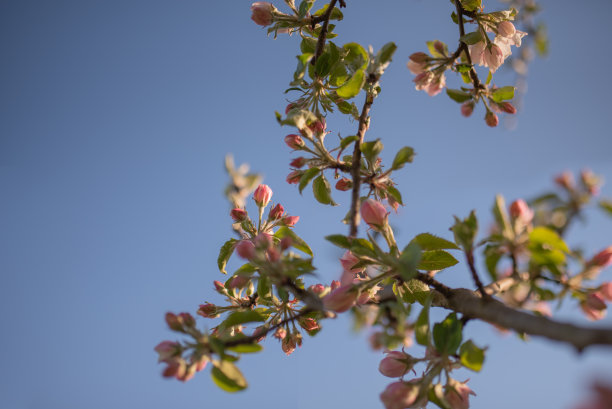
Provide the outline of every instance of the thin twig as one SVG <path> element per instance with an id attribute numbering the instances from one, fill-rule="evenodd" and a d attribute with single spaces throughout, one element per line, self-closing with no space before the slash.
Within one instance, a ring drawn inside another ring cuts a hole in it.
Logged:
<path id="1" fill-rule="evenodd" d="M 483 299 L 487 300 L 490 298 L 489 294 L 485 291 L 484 287 L 479 277 L 475 267 L 474 257 L 472 248 L 471 250 L 465 252 L 468 265 L 471 272 L 472 278 L 478 289 Z"/>
<path id="2" fill-rule="evenodd" d="M 473 65 L 467 44 L 460 40 L 460 44 L 458 49 L 453 55 L 454 59 L 455 58 L 459 57 L 462 49 L 465 53 L 467 62 L 470 66 L 470 70 L 469 73 L 473 83 L 475 90 L 481 87 L 480 81 L 476 72 Z M 464 26 L 463 15 L 468 15 L 467 11 L 463 9 L 461 5 L 459 0 L 455 0 L 455 2 L 457 13 L 459 30 L 461 39 L 465 34 L 465 30 Z"/>
<path id="3" fill-rule="evenodd" d="M 312 64 L 314 65 L 319 56 L 323 53 L 323 51 L 325 44 L 328 29 L 329 21 L 332 12 L 335 6 L 336 0 L 332 0 L 329 4 L 327 9 L 321 17 L 321 21 L 323 21 L 322 29 L 319 35 L 316 48 L 315 53 L 311 61 Z"/>

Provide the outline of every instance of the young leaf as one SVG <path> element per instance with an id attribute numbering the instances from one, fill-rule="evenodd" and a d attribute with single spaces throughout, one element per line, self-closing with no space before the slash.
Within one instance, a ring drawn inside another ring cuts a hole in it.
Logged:
<path id="1" fill-rule="evenodd" d="M 228 318 L 224 321 L 222 325 L 228 328 L 237 325 L 250 322 L 261 322 L 266 320 L 266 317 L 255 311 L 250 310 L 248 311 L 238 311 L 234 312 L 228 316 Z"/>
<path id="2" fill-rule="evenodd" d="M 461 343 L 462 337 L 462 324 L 457 318 L 456 313 L 451 313 L 440 323 L 434 325 L 433 332 L 433 337 L 436 348 L 440 353 L 445 354 L 453 355 Z"/>
<path id="3" fill-rule="evenodd" d="M 412 163 L 414 156 L 414 152 L 413 148 L 407 146 L 400 149 L 397 153 L 393 161 L 392 165 L 391 170 L 396 170 L 401 168 L 407 163 Z"/>
<path id="4" fill-rule="evenodd" d="M 292 247 L 293 247 L 307 254 L 313 258 L 313 253 L 311 249 L 305 241 L 296 234 L 289 228 L 285 226 L 281 226 L 274 235 L 276 237 L 281 239 L 285 237 L 291 238 L 292 243 Z"/>
<path id="5" fill-rule="evenodd" d="M 415 275 L 417 266 L 421 258 L 421 249 L 419 245 L 415 243 L 409 243 L 402 251 L 401 255 L 399 257 L 399 261 L 400 269 L 399 273 L 401 277 L 405 280 L 409 280 Z"/>
<path id="6" fill-rule="evenodd" d="M 533 229 L 529 236 L 529 241 L 528 248 L 531 253 L 531 257 L 534 262 L 544 265 L 552 265 L 556 266 L 565 262 L 565 253 L 569 253 L 569 249 L 567 245 L 559 235 L 554 231 L 546 227 L 540 226 Z"/>
<path id="7" fill-rule="evenodd" d="M 363 154 L 367 161 L 371 163 L 375 163 L 374 162 L 382 150 L 383 150 L 384 146 L 379 138 L 374 141 L 363 142 L 360 147 Z"/>
<path id="8" fill-rule="evenodd" d="M 299 183 L 299 191 L 301 194 L 303 190 L 310 182 L 320 171 L 318 168 L 314 167 L 305 171 L 303 175 L 301 177 Z"/>
<path id="9" fill-rule="evenodd" d="M 237 240 L 232 238 L 225 242 L 221 248 L 218 257 L 217 261 L 218 267 L 221 273 L 226 274 L 228 273 L 225 269 L 226 265 L 234 250 L 234 246 Z"/>
<path id="10" fill-rule="evenodd" d="M 473 95 L 464 91 L 447 88 L 446 91 L 447 94 L 450 98 L 459 103 L 462 103 L 471 99 L 472 99 Z"/>
<path id="11" fill-rule="evenodd" d="M 482 41 L 482 36 L 479 30 L 475 32 L 473 32 L 463 35 L 465 36 L 460 37 L 460 41 L 468 45 L 473 45 L 481 41 Z"/>
<path id="12" fill-rule="evenodd" d="M 447 240 L 434 235 L 429 233 L 422 233 L 413 238 L 411 242 L 417 243 L 421 248 L 421 249 L 426 251 L 433 250 L 451 249 L 456 250 L 460 248 L 457 245 Z"/>
<path id="13" fill-rule="evenodd" d="M 359 70 L 353 74 L 353 75 L 349 80 L 336 90 L 338 96 L 344 99 L 350 99 L 358 95 L 365 82 L 365 73 L 363 70 Z"/>
<path id="14" fill-rule="evenodd" d="M 484 350 L 478 347 L 470 340 L 469 340 L 462 344 L 459 353 L 461 362 L 463 366 L 476 372 L 478 372 L 481 370 L 485 357 Z"/>
<path id="15" fill-rule="evenodd" d="M 354 43 L 348 43 L 343 46 L 343 48 L 347 53 L 344 58 L 347 68 L 353 72 L 361 71 L 365 71 L 367 67 L 369 62 L 369 58 L 368 54 L 364 48 L 360 44 L 352 42 Z"/>
<path id="16" fill-rule="evenodd" d="M 335 206 L 336 204 L 333 200 L 331 196 L 331 188 L 329 183 L 323 174 L 320 174 L 313 182 L 313 191 L 315 199 L 319 202 L 323 204 Z"/>
<path id="17" fill-rule="evenodd" d="M 403 202 L 401 194 L 399 190 L 392 186 L 388 186 L 387 188 L 386 186 L 386 190 L 388 194 L 388 195 L 392 196 L 393 199 L 401 205 L 403 205 Z"/>
<path id="18" fill-rule="evenodd" d="M 348 238 L 343 235 L 337 234 L 333 235 L 329 235 L 324 238 L 329 241 L 333 244 L 337 246 L 345 249 L 349 249 L 351 247 L 351 243 Z"/>
<path id="19" fill-rule="evenodd" d="M 431 303 L 432 297 L 431 292 L 424 305 L 419 315 L 415 324 L 415 338 L 418 344 L 425 346 L 428 346 L 430 343 L 430 336 L 429 313 L 429 308 Z"/>
<path id="20" fill-rule="evenodd" d="M 499 88 L 493 91 L 491 95 L 491 99 L 492 99 L 496 102 L 500 102 L 506 100 L 510 100 L 514 98 L 514 92 L 515 88 L 511 86 L 504 86 L 506 87 Z"/>
<path id="21" fill-rule="evenodd" d="M 459 262 L 452 255 L 447 252 L 443 250 L 424 251 L 421 256 L 421 260 L 417 267 L 418 269 L 431 271 L 434 270 L 441 270 L 455 265 Z"/>
<path id="22" fill-rule="evenodd" d="M 478 224 L 474 209 L 470 214 L 466 219 L 462 220 L 454 216 L 455 220 L 455 224 L 451 228 L 454 234 L 455 242 L 461 246 L 465 251 L 471 251 L 473 247 L 474 242 L 477 232 L 478 228 Z"/>
<path id="23" fill-rule="evenodd" d="M 213 368 L 211 372 L 212 379 L 217 386 L 228 392 L 235 392 L 243 390 L 248 386 L 246 380 L 238 368 L 233 363 L 223 360 L 225 361 L 213 361 Z"/>
<path id="24" fill-rule="evenodd" d="M 381 48 L 377 54 L 376 59 L 377 64 L 382 65 L 390 61 L 393 55 L 397 48 L 396 44 L 392 42 L 388 42 L 390 43 L 387 43 Z"/>

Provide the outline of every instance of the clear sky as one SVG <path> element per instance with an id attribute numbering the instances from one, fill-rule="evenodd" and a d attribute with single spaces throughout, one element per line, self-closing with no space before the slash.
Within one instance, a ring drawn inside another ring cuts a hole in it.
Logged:
<path id="1" fill-rule="evenodd" d="M 240 364 L 251 385 L 248 391 L 230 396 L 214 386 L 207 370 L 186 384 L 162 379 L 153 348 L 161 339 L 175 339 L 162 321 L 165 311 L 194 311 L 203 300 L 220 302 L 211 282 L 222 277 L 215 266 L 218 249 L 231 235 L 228 205 L 221 196 L 224 184 L 223 157 L 231 151 L 239 163 L 248 162 L 274 190 L 274 199 L 301 219 L 295 230 L 315 248 L 319 280 L 329 282 L 340 275 L 339 252 L 321 239 L 324 235 L 347 232 L 340 220 L 346 211 L 348 195 L 335 194 L 340 208 L 326 209 L 284 182 L 291 155 L 282 140 L 289 129 L 278 128 L 273 112 L 286 106 L 284 91 L 291 77 L 298 51 L 298 38 L 266 38 L 265 31 L 250 21 L 250 1 L 78 0 L 0 1 L 0 299 L 0 363 L 0 407 L 9 409 L 236 408 L 381 408 L 378 395 L 390 381 L 376 371 L 382 353 L 369 350 L 365 334 L 353 334 L 345 317 L 325 324 L 323 331 L 288 358 L 274 339 L 266 341 L 264 353 L 245 357 Z M 515 129 L 487 128 L 479 110 L 468 120 L 459 115 L 459 106 L 443 95 L 432 98 L 415 91 L 405 64 L 408 56 L 436 38 L 455 45 L 456 27 L 448 17 L 453 9 L 448 1 L 349 1 L 336 43 L 356 41 L 377 48 L 390 40 L 399 44 L 395 59 L 382 81 L 383 92 L 374 105 L 368 139 L 383 138 L 387 160 L 403 145 L 413 146 L 418 155 L 397 179 L 407 205 L 393 218 L 400 244 L 425 230 L 447 237 L 453 214 L 465 215 L 475 207 L 485 227 L 495 193 L 502 193 L 510 200 L 533 195 L 549 187 L 556 172 L 590 167 L 612 182 L 609 71 L 612 3 L 608 1 L 543 1 L 542 19 L 549 25 L 551 56 L 532 62 L 528 89 Z M 572 408 L 596 376 L 612 380 L 612 353 L 595 347 L 579 357 L 568 347 L 534 339 L 526 344 L 512 336 L 502 338 L 485 325 L 469 324 L 465 335 L 490 348 L 481 374 L 465 373 L 477 395 L 472 408 Z M 589 224 L 575 225 L 568 240 L 591 253 L 612 243 L 612 220 L 595 211 L 588 213 Z M 457 266 L 442 273 L 439 279 L 454 285 L 470 285 L 465 268 Z M 329 128 L 344 135 L 354 134 L 357 125 L 329 117 Z M 559 316 L 589 325 L 571 308 L 560 310 Z M 601 194 L 612 197 L 612 186 L 606 185 Z M 610 268 L 603 278 L 612 279 Z"/>

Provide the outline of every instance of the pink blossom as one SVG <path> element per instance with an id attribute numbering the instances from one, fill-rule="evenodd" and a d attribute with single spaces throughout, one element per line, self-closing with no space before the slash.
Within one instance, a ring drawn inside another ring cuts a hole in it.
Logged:
<path id="1" fill-rule="evenodd" d="M 383 204 L 373 199 L 366 199 L 361 205 L 361 215 L 363 219 L 371 228 L 375 230 L 380 231 L 387 225 L 388 213 L 386 209 Z"/>
<path id="2" fill-rule="evenodd" d="M 275 332 L 274 337 L 280 340 L 284 339 L 286 337 L 287 333 L 286 329 L 282 327 L 279 327 Z"/>
<path id="3" fill-rule="evenodd" d="M 511 114 L 516 114 L 517 111 L 515 107 L 509 102 L 508 102 L 505 101 L 498 104 L 501 110 L 506 113 Z"/>
<path id="4" fill-rule="evenodd" d="M 353 286 L 342 286 L 337 288 L 323 298 L 323 303 L 326 309 L 340 313 L 346 311 L 352 307 L 355 303 L 358 296 L 358 292 L 351 287 Z"/>
<path id="5" fill-rule="evenodd" d="M 298 170 L 296 170 L 289 173 L 286 179 L 287 183 L 291 184 L 295 184 L 299 183 L 303 172 Z"/>
<path id="6" fill-rule="evenodd" d="M 304 146 L 304 142 L 301 136 L 296 134 L 288 134 L 284 139 L 286 145 L 292 149 L 297 150 L 302 149 L 300 148 Z"/>
<path id="7" fill-rule="evenodd" d="M 387 353 L 386 357 L 382 359 L 379 365 L 379 372 L 385 376 L 393 378 L 400 377 L 402 376 L 412 368 L 411 358 L 409 355 L 399 351 L 392 351 Z"/>
<path id="8" fill-rule="evenodd" d="M 407 61 L 407 67 L 412 74 L 417 75 L 422 73 L 426 71 L 427 67 L 427 63 L 419 63 L 412 60 Z"/>
<path id="9" fill-rule="evenodd" d="M 290 237 L 283 237 L 279 243 L 280 249 L 284 251 L 293 245 L 293 239 Z"/>
<path id="10" fill-rule="evenodd" d="M 516 29 L 514 25 L 509 21 L 503 21 L 498 24 L 497 28 L 499 35 L 503 36 L 504 37 L 512 37 L 516 34 Z"/>
<path id="11" fill-rule="evenodd" d="M 348 271 L 354 273 L 360 272 L 364 270 L 365 268 L 364 267 L 358 268 L 353 268 L 354 265 L 361 261 L 360 260 L 360 259 L 354 255 L 354 254 L 347 250 L 340 259 L 341 264 L 344 270 L 344 271 Z"/>
<path id="12" fill-rule="evenodd" d="M 166 313 L 165 318 L 167 324 L 169 328 L 175 331 L 182 331 L 183 329 L 182 320 L 176 315 L 173 313 L 170 312 Z"/>
<path id="13" fill-rule="evenodd" d="M 287 355 L 289 355 L 295 351 L 296 347 L 296 342 L 293 336 L 287 336 L 282 340 L 281 347 L 283 351 Z"/>
<path id="14" fill-rule="evenodd" d="M 257 326 L 253 332 L 252 337 L 256 339 L 254 340 L 259 343 L 265 339 L 267 334 L 267 330 L 266 327 L 262 326 Z"/>
<path id="15" fill-rule="evenodd" d="M 272 13 L 274 9 L 274 7 L 271 3 L 267 2 L 254 2 L 251 7 L 252 14 L 251 19 L 257 24 L 263 26 L 267 26 L 273 23 L 273 17 Z"/>
<path id="16" fill-rule="evenodd" d="M 589 263 L 600 268 L 604 268 L 608 266 L 612 265 L 612 246 L 610 246 L 595 255 Z"/>
<path id="17" fill-rule="evenodd" d="M 396 382 L 387 386 L 387 388 L 380 394 L 380 398 L 386 409 L 402 409 L 407 408 L 413 405 L 418 397 L 419 389 L 414 385 L 404 382 Z"/>
<path id="18" fill-rule="evenodd" d="M 485 65 L 489 67 L 490 70 L 493 74 L 503 63 L 505 58 L 501 48 L 496 44 L 492 44 L 485 48 L 483 57 L 484 59 Z"/>
<path id="19" fill-rule="evenodd" d="M 566 171 L 556 176 L 554 180 L 558 185 L 568 190 L 573 190 L 575 184 L 573 176 L 569 171 Z"/>
<path id="20" fill-rule="evenodd" d="M 270 247 L 272 248 L 267 249 L 266 254 L 269 261 L 274 262 L 279 261 L 280 259 L 281 254 L 278 248 L 274 247 Z"/>
<path id="21" fill-rule="evenodd" d="M 218 316 L 217 308 L 214 304 L 208 303 L 204 304 L 201 304 L 198 309 L 197 314 L 203 316 L 201 317 L 210 318 L 214 318 Z"/>
<path id="22" fill-rule="evenodd" d="M 254 243 L 249 240 L 242 240 L 237 243 L 235 248 L 236 252 L 241 258 L 249 260 L 255 257 L 256 253 Z"/>
<path id="23" fill-rule="evenodd" d="M 515 220 L 519 221 L 525 225 L 528 225 L 533 220 L 534 214 L 527 204 L 523 199 L 518 199 L 511 204 L 509 209 L 511 215 Z"/>
<path id="24" fill-rule="evenodd" d="M 270 187 L 264 184 L 260 184 L 255 190 L 253 197 L 254 200 L 259 207 L 266 207 L 269 202 L 271 198 L 273 193 Z"/>
<path id="25" fill-rule="evenodd" d="M 434 96 L 440 93 L 444 88 L 446 84 L 446 80 L 443 72 L 440 76 L 435 76 L 427 86 L 425 90 L 429 96 Z"/>
<path id="26" fill-rule="evenodd" d="M 413 80 L 414 81 L 416 90 L 422 90 L 426 88 L 431 82 L 434 77 L 434 74 L 430 71 L 426 71 L 417 75 Z"/>
<path id="27" fill-rule="evenodd" d="M 298 216 L 285 216 L 283 219 L 283 224 L 289 227 L 292 227 L 299 221 L 300 217 Z"/>
<path id="28" fill-rule="evenodd" d="M 225 287 L 223 283 L 217 280 L 214 281 L 214 286 L 216 291 L 222 294 L 224 294 L 226 291 Z"/>
<path id="29" fill-rule="evenodd" d="M 339 281 L 335 280 L 333 280 L 330 285 L 330 287 L 332 291 L 340 287 L 341 285 L 341 283 Z"/>
<path id="30" fill-rule="evenodd" d="M 309 288 L 309 290 L 318 295 L 322 294 L 325 290 L 325 286 L 322 284 L 314 284 L 316 285 L 311 285 Z"/>
<path id="31" fill-rule="evenodd" d="M 166 361 L 167 362 L 167 366 L 162 373 L 162 376 L 167 377 L 175 377 L 180 380 L 185 374 L 186 370 L 186 363 L 183 359 L 179 357 L 175 357 Z"/>
<path id="32" fill-rule="evenodd" d="M 303 318 L 303 317 L 298 320 L 299 325 L 305 330 L 308 331 L 312 331 L 320 329 L 320 326 L 318 322 L 312 318 Z"/>
<path id="33" fill-rule="evenodd" d="M 335 186 L 337 190 L 343 191 L 347 191 L 351 189 L 352 187 L 352 181 L 346 177 L 342 177 L 344 178 L 339 179 Z"/>
<path id="34" fill-rule="evenodd" d="M 267 249 L 273 245 L 274 244 L 274 240 L 272 235 L 267 233 L 262 232 L 257 235 L 254 240 L 254 243 L 257 249 Z"/>
<path id="35" fill-rule="evenodd" d="M 594 292 L 587 295 L 587 297 L 580 305 L 587 318 L 592 321 L 599 320 L 605 317 L 606 313 L 606 305 L 604 299 L 598 292 Z"/>
<path id="36" fill-rule="evenodd" d="M 599 293 L 604 299 L 608 301 L 612 301 L 612 282 L 606 282 L 600 286 Z"/>
<path id="37" fill-rule="evenodd" d="M 495 127 L 498 125 L 499 121 L 498 117 L 494 112 L 490 111 L 489 110 L 486 114 L 485 119 L 486 124 L 491 127 Z"/>
<path id="38" fill-rule="evenodd" d="M 188 313 L 184 312 L 180 313 L 179 313 L 178 317 L 182 324 L 187 327 L 194 327 L 196 322 L 192 315 Z"/>
<path id="39" fill-rule="evenodd" d="M 290 162 L 290 166 L 293 168 L 297 168 L 298 169 L 302 167 L 306 164 L 307 160 L 307 159 L 303 157 L 299 157 L 294 159 Z"/>
<path id="40" fill-rule="evenodd" d="M 475 395 L 475 393 L 467 386 L 467 382 L 459 382 L 451 378 L 447 384 L 446 391 L 444 396 L 447 401 L 451 406 L 452 409 L 469 409 L 469 395 Z"/>
<path id="41" fill-rule="evenodd" d="M 180 352 L 180 346 L 177 342 L 167 341 L 161 341 L 154 349 L 159 355 L 159 362 L 166 361 L 172 357 L 178 355 Z"/>
<path id="42" fill-rule="evenodd" d="M 229 284 L 230 289 L 231 288 L 242 288 L 246 286 L 249 283 L 250 279 L 249 277 L 241 276 L 234 276 L 231 280 Z"/>
<path id="43" fill-rule="evenodd" d="M 473 101 L 469 101 L 464 103 L 461 105 L 461 114 L 465 117 L 469 117 L 473 113 L 474 107 L 475 105 Z"/>
<path id="44" fill-rule="evenodd" d="M 246 220 L 247 216 L 247 212 L 244 210 L 239 208 L 235 208 L 231 210 L 230 215 L 234 221 L 239 222 Z"/>
<path id="45" fill-rule="evenodd" d="M 280 204 L 275 205 L 270 211 L 268 216 L 270 220 L 275 220 L 279 219 L 283 216 L 284 212 L 284 207 Z"/>
<path id="46" fill-rule="evenodd" d="M 484 41 L 481 41 L 477 43 L 469 46 L 469 51 L 471 59 L 473 64 L 482 66 L 485 65 L 484 57 L 484 53 L 486 45 Z"/>

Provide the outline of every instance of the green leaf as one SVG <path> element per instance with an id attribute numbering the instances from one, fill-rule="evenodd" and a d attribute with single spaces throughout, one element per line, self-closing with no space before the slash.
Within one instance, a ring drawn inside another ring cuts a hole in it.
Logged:
<path id="1" fill-rule="evenodd" d="M 255 267 L 251 264 L 249 263 L 245 263 L 247 264 L 244 264 L 239 268 L 235 271 L 234 275 L 243 276 L 250 276 L 256 271 L 257 271 Z"/>
<path id="2" fill-rule="evenodd" d="M 337 62 L 331 69 L 329 81 L 330 85 L 337 87 L 345 83 L 350 77 L 350 76 L 343 62 Z"/>
<path id="3" fill-rule="evenodd" d="M 227 392 L 237 392 L 245 389 L 248 385 L 245 378 L 237 367 L 233 363 L 226 361 L 213 361 L 213 367 L 211 374 L 213 380 L 216 385 Z"/>
<path id="4" fill-rule="evenodd" d="M 426 251 L 422 253 L 421 260 L 417 267 L 418 269 L 431 271 L 434 270 L 441 270 L 455 265 L 459 262 L 452 255 L 447 252 L 443 250 L 434 250 L 430 251 Z"/>
<path id="5" fill-rule="evenodd" d="M 465 251 L 471 251 L 473 247 L 474 242 L 478 229 L 478 224 L 474 209 L 472 210 L 469 216 L 463 220 L 461 220 L 455 216 L 455 223 L 450 229 L 454 232 L 455 242 L 461 246 Z"/>
<path id="6" fill-rule="evenodd" d="M 255 311 L 250 310 L 248 311 L 236 311 L 229 315 L 227 319 L 223 322 L 223 326 L 228 327 L 250 322 L 261 322 L 266 320 L 266 317 Z"/>
<path id="7" fill-rule="evenodd" d="M 505 86 L 494 90 L 491 94 L 491 99 L 498 103 L 505 100 L 510 100 L 514 98 L 514 94 L 515 88 L 512 86 Z"/>
<path id="8" fill-rule="evenodd" d="M 339 21 L 343 19 L 343 15 L 341 11 L 341 10 L 336 7 L 335 6 L 330 15 L 330 20 L 337 20 Z M 329 5 L 330 4 L 326 4 L 320 9 L 313 13 L 313 16 L 317 17 L 323 15 L 327 9 Z"/>
<path id="9" fill-rule="evenodd" d="M 612 215 L 612 200 L 608 200 L 604 199 L 599 202 L 599 207 L 605 211 L 610 215 Z"/>
<path id="10" fill-rule="evenodd" d="M 395 201 L 399 203 L 401 205 L 403 205 L 402 197 L 400 191 L 394 187 L 392 186 L 387 186 L 386 189 L 387 193 L 395 199 Z"/>
<path id="11" fill-rule="evenodd" d="M 351 246 L 350 251 L 358 256 L 365 256 L 373 258 L 377 258 L 375 250 L 374 252 L 374 247 L 371 242 L 365 239 L 361 238 L 351 240 Z"/>
<path id="12" fill-rule="evenodd" d="M 452 313 L 447 316 L 443 322 L 434 325 L 433 334 L 434 343 L 438 351 L 443 354 L 453 355 L 461 343 L 462 337 L 462 324 L 457 318 L 456 313 Z"/>
<path id="13" fill-rule="evenodd" d="M 315 1 L 316 0 L 304 0 L 300 3 L 298 11 L 298 16 L 301 20 L 305 17 L 312 7 Z"/>
<path id="14" fill-rule="evenodd" d="M 484 250 L 485 258 L 485 263 L 489 274 L 493 281 L 497 281 L 498 277 L 497 276 L 497 265 L 501 258 L 503 253 L 500 251 L 499 246 L 495 245 L 487 245 Z"/>
<path id="15" fill-rule="evenodd" d="M 365 72 L 362 70 L 358 70 L 360 71 L 355 72 L 351 78 L 343 85 L 336 90 L 338 96 L 344 99 L 350 99 L 358 95 L 363 86 L 365 82 Z"/>
<path id="16" fill-rule="evenodd" d="M 399 257 L 399 261 L 400 269 L 399 273 L 401 277 L 405 280 L 409 280 L 413 278 L 416 272 L 417 265 L 418 265 L 421 259 L 421 249 L 419 245 L 415 243 L 409 243 L 402 251 Z"/>
<path id="17" fill-rule="evenodd" d="M 320 169 L 315 167 L 307 169 L 301 177 L 299 183 L 299 191 L 301 194 L 303 190 L 310 182 L 320 171 Z"/>
<path id="18" fill-rule="evenodd" d="M 376 59 L 377 64 L 381 65 L 385 64 L 390 61 L 397 48 L 396 44 L 392 42 L 388 42 L 390 43 L 387 43 L 381 48 L 377 54 Z"/>
<path id="19" fill-rule="evenodd" d="M 426 284 L 419 280 L 414 279 L 410 279 L 404 283 L 405 292 L 404 293 L 404 299 L 406 302 L 413 303 L 416 301 L 424 306 L 427 299 L 431 292 L 429 288 Z"/>
<path id="20" fill-rule="evenodd" d="M 446 91 L 447 95 L 453 100 L 459 103 L 462 103 L 471 99 L 472 99 L 473 95 L 464 91 L 447 88 Z"/>
<path id="21" fill-rule="evenodd" d="M 481 370 L 484 361 L 485 355 L 485 350 L 477 347 L 470 339 L 461 345 L 459 355 L 460 353 L 460 359 L 463 366 L 471 370 L 478 372 Z"/>
<path id="22" fill-rule="evenodd" d="M 343 150 L 349 145 L 354 142 L 358 140 L 360 138 L 356 135 L 351 135 L 353 136 L 348 136 L 342 139 L 340 143 L 340 147 L 342 151 Z"/>
<path id="23" fill-rule="evenodd" d="M 471 70 L 472 66 L 469 64 L 457 64 L 455 67 L 459 73 L 467 73 Z"/>
<path id="24" fill-rule="evenodd" d="M 407 146 L 400 149 L 397 153 L 393 161 L 392 165 L 391 170 L 396 170 L 401 168 L 407 163 L 412 163 L 414 156 L 414 149 Z"/>
<path id="25" fill-rule="evenodd" d="M 436 41 L 429 41 L 427 42 L 426 42 L 428 49 L 431 55 L 436 58 L 444 58 L 447 54 L 448 56 L 448 48 L 446 44 L 442 42 L 439 42 L 442 44 L 444 53 L 440 53 L 437 49 L 436 51 L 435 45 Z"/>
<path id="26" fill-rule="evenodd" d="M 504 237 L 510 239 L 514 239 L 514 232 L 510 223 L 510 220 L 506 209 L 506 205 L 505 200 L 503 196 L 498 194 L 496 197 L 495 202 L 493 208 L 493 213 L 498 225 L 503 233 Z"/>
<path id="27" fill-rule="evenodd" d="M 364 71 L 367 67 L 369 62 L 369 58 L 368 54 L 364 48 L 360 44 L 352 42 L 344 45 L 343 48 L 347 53 L 344 58 L 347 68 L 353 72 Z"/>
<path id="28" fill-rule="evenodd" d="M 374 141 L 363 142 L 360 146 L 362 152 L 367 161 L 371 163 L 374 163 L 379 154 L 383 150 L 384 146 L 379 138 Z"/>
<path id="29" fill-rule="evenodd" d="M 430 332 L 429 317 L 429 310 L 432 298 L 432 293 L 430 293 L 419 315 L 415 324 L 415 338 L 418 344 L 425 346 L 429 345 L 431 336 Z"/>
<path id="30" fill-rule="evenodd" d="M 269 278 L 265 275 L 260 275 L 259 279 L 258 280 L 257 290 L 259 298 L 263 300 L 270 298 L 271 298 L 272 294 L 272 286 L 271 286 Z"/>
<path id="31" fill-rule="evenodd" d="M 301 80 L 304 76 L 306 69 L 309 64 L 310 60 L 312 59 L 313 55 L 312 53 L 305 53 L 303 54 L 295 57 L 299 60 L 298 61 L 297 67 L 294 73 L 294 81 L 296 81 Z M 297 90 L 301 90 L 298 88 L 294 89 Z"/>
<path id="32" fill-rule="evenodd" d="M 333 244 L 341 248 L 348 249 L 351 247 L 351 243 L 348 238 L 343 235 L 337 234 L 333 235 L 329 235 L 324 238 L 329 241 Z"/>
<path id="33" fill-rule="evenodd" d="M 234 250 L 234 246 L 237 240 L 232 238 L 225 242 L 221 248 L 218 257 L 217 261 L 218 267 L 221 273 L 226 274 L 228 273 L 225 269 L 226 265 Z"/>
<path id="34" fill-rule="evenodd" d="M 475 32 L 473 32 L 463 35 L 465 36 L 460 37 L 460 41 L 468 45 L 473 45 L 481 41 L 482 41 L 482 36 L 479 30 Z"/>
<path id="35" fill-rule="evenodd" d="M 309 37 L 303 37 L 303 38 L 300 44 L 300 49 L 302 53 L 314 54 L 316 49 L 317 42 L 318 41 L 314 39 Z"/>
<path id="36" fill-rule="evenodd" d="M 464 9 L 468 11 L 474 11 L 480 8 L 481 6 L 481 0 L 461 0 L 461 4 Z"/>
<path id="37" fill-rule="evenodd" d="M 546 227 L 540 226 L 533 229 L 529 235 L 529 240 L 528 249 L 530 250 L 532 259 L 535 263 L 543 265 L 552 265 L 556 266 L 565 262 L 565 253 L 569 253 L 569 249 L 567 245 L 559 235 L 554 231 Z"/>
<path id="38" fill-rule="evenodd" d="M 324 78 L 329 74 L 333 64 L 332 57 L 330 53 L 326 52 L 321 55 L 316 61 L 315 66 L 315 74 L 319 77 Z"/>
<path id="39" fill-rule="evenodd" d="M 292 247 L 297 249 L 312 257 L 313 257 L 313 253 L 311 249 L 305 241 L 301 238 L 290 228 L 285 226 L 281 226 L 276 232 L 274 236 L 280 239 L 285 237 L 289 237 L 292 241 Z"/>
<path id="40" fill-rule="evenodd" d="M 233 346 L 227 348 L 225 349 L 236 353 L 255 353 L 260 351 L 264 349 L 261 345 L 255 343 L 253 344 L 244 344 Z"/>
<path id="41" fill-rule="evenodd" d="M 411 241 L 417 243 L 424 251 L 434 250 L 451 249 L 455 250 L 460 249 L 455 243 L 429 233 L 422 233 L 413 238 Z"/>
<path id="42" fill-rule="evenodd" d="M 313 191 L 315 199 L 319 202 L 323 204 L 335 206 L 336 204 L 333 200 L 331 196 L 331 187 L 328 181 L 322 173 L 313 182 Z"/>

